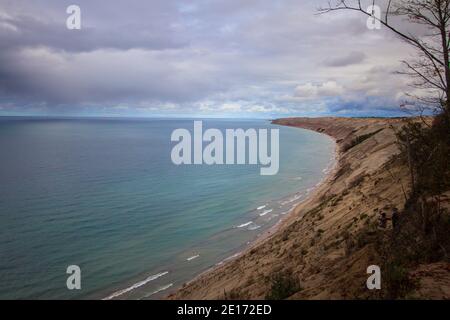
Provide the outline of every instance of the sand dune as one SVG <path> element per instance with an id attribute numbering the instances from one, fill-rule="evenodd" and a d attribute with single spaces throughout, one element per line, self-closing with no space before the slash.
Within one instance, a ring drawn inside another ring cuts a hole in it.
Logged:
<path id="1" fill-rule="evenodd" d="M 221 299 L 225 296 L 243 299 L 261 299 L 265 297 L 269 285 L 268 276 L 289 268 L 300 279 L 302 289 L 289 298 L 293 299 L 356 299 L 377 298 L 376 293 L 367 290 L 365 285 L 367 278 L 366 270 L 369 265 L 381 263 L 374 254 L 370 243 L 354 244 L 351 240 L 369 225 L 377 223 L 379 209 L 388 212 L 394 207 L 402 210 L 405 200 L 405 194 L 408 190 L 407 168 L 390 160 L 398 151 L 394 130 L 402 125 L 401 119 L 390 119 L 366 118 L 362 119 L 346 118 L 292 118 L 275 120 L 275 124 L 304 128 L 327 134 L 335 139 L 339 149 L 338 164 L 328 180 L 315 190 L 314 194 L 294 209 L 275 233 L 251 248 L 234 260 L 228 262 L 217 268 L 198 277 L 170 296 L 169 299 Z M 442 291 L 435 290 L 431 292 L 441 292 L 441 296 L 427 292 L 427 298 L 442 298 Z M 439 266 L 430 268 L 439 275 Z M 448 268 L 447 264 L 441 268 Z"/>

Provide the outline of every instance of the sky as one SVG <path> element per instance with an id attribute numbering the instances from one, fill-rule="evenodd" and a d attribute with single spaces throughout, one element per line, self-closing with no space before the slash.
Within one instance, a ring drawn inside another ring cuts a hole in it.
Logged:
<path id="1" fill-rule="evenodd" d="M 405 115 L 400 109 L 408 89 L 407 79 L 396 73 L 401 67 L 400 61 L 413 55 L 409 47 L 385 29 L 371 31 L 366 25 L 367 17 L 351 12 L 335 12 L 324 15 L 317 15 L 318 6 L 327 5 L 327 0 L 199 0 L 193 1 L 139 0 L 0 0 L 0 115 L 130 116 L 137 117 L 217 117 L 268 118 L 288 116 L 390 116 Z M 81 30 L 68 30 L 66 8 L 73 3 L 81 7 Z"/>

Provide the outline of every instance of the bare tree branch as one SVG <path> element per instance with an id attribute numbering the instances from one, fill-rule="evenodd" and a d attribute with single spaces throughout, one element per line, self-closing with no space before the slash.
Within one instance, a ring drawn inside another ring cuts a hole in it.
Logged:
<path id="1" fill-rule="evenodd" d="M 432 101 L 442 104 L 442 110 L 450 117 L 450 87 L 450 71 L 449 54 L 450 34 L 448 33 L 450 17 L 450 0 L 384 0 L 384 18 L 375 16 L 372 12 L 364 11 L 365 6 L 361 0 L 340 0 L 336 1 L 328 1 L 328 7 L 318 8 L 318 14 L 324 14 L 336 11 L 351 11 L 360 13 L 379 22 L 419 52 L 418 58 L 403 62 L 408 71 L 402 73 L 410 76 L 417 81 L 412 84 L 415 88 L 430 89 L 435 89 L 435 99 L 417 97 L 419 101 Z M 427 34 L 415 35 L 410 32 L 392 24 L 389 18 L 393 16 L 401 18 L 408 25 L 421 25 Z M 366 2 L 368 8 L 369 2 L 373 6 L 375 1 Z"/>

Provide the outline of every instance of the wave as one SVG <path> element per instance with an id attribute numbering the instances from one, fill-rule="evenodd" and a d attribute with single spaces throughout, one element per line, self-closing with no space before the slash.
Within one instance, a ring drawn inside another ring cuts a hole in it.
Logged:
<path id="1" fill-rule="evenodd" d="M 255 224 L 255 225 L 248 228 L 249 231 L 253 231 L 259 229 L 261 226 Z"/>
<path id="2" fill-rule="evenodd" d="M 162 291 L 166 290 L 174 285 L 172 284 L 174 283 L 170 283 L 170 284 L 160 287 L 160 288 L 153 292 L 144 296 L 143 298 L 146 298 L 156 294 Z"/>
<path id="3" fill-rule="evenodd" d="M 170 272 L 166 271 L 147 277 L 146 279 L 136 283 L 126 289 L 120 290 L 101 300 L 110 300 L 129 292 L 146 284 L 163 276 L 169 273 Z"/>
<path id="4" fill-rule="evenodd" d="M 223 262 L 231 260 L 241 255 L 241 252 L 238 252 L 228 257 L 221 261 Z"/>
<path id="5" fill-rule="evenodd" d="M 261 210 L 265 208 L 266 208 L 267 205 L 264 205 L 259 207 L 258 206 L 257 210 Z"/>
<path id="6" fill-rule="evenodd" d="M 217 263 L 216 262 L 216 266 L 220 266 L 224 264 L 226 262 L 235 258 L 239 257 L 242 253 L 243 252 L 238 252 L 230 256 L 225 258 Z"/>
<path id="7" fill-rule="evenodd" d="M 279 217 L 279 214 L 274 214 L 270 215 L 264 220 L 265 222 L 269 222 L 278 217 Z"/>
<path id="8" fill-rule="evenodd" d="M 250 225 L 254 222 L 252 221 L 250 221 L 248 222 L 237 226 L 237 228 L 242 228 Z"/>
<path id="9" fill-rule="evenodd" d="M 261 217 L 264 216 L 269 213 L 273 211 L 273 209 L 271 209 L 263 211 L 260 215 Z"/>
<path id="10" fill-rule="evenodd" d="M 174 283 L 171 283 L 165 286 L 161 287 L 155 291 L 149 294 L 147 294 L 143 297 L 138 300 L 142 300 L 149 297 L 162 291 L 166 290 L 174 285 L 172 284 Z"/>
<path id="11" fill-rule="evenodd" d="M 283 201 L 279 204 L 284 205 L 285 205 L 293 202 L 299 199 L 304 195 L 302 194 L 296 194 L 296 195 L 284 201 Z"/>
<path id="12" fill-rule="evenodd" d="M 199 257 L 200 257 L 199 253 L 198 255 L 195 255 L 190 257 L 185 260 L 190 261 L 191 261 Z"/>

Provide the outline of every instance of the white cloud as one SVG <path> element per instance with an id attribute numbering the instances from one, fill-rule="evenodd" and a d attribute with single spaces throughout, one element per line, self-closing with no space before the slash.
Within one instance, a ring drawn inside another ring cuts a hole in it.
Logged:
<path id="1" fill-rule="evenodd" d="M 294 97 L 308 99 L 322 98 L 338 96 L 344 94 L 344 88 L 339 84 L 334 81 L 329 81 L 319 84 L 305 83 L 307 84 L 300 85 L 295 88 Z"/>
<path id="2" fill-rule="evenodd" d="M 219 110 L 227 112 L 237 112 L 241 111 L 241 105 L 237 103 L 226 103 L 219 107 Z"/>

